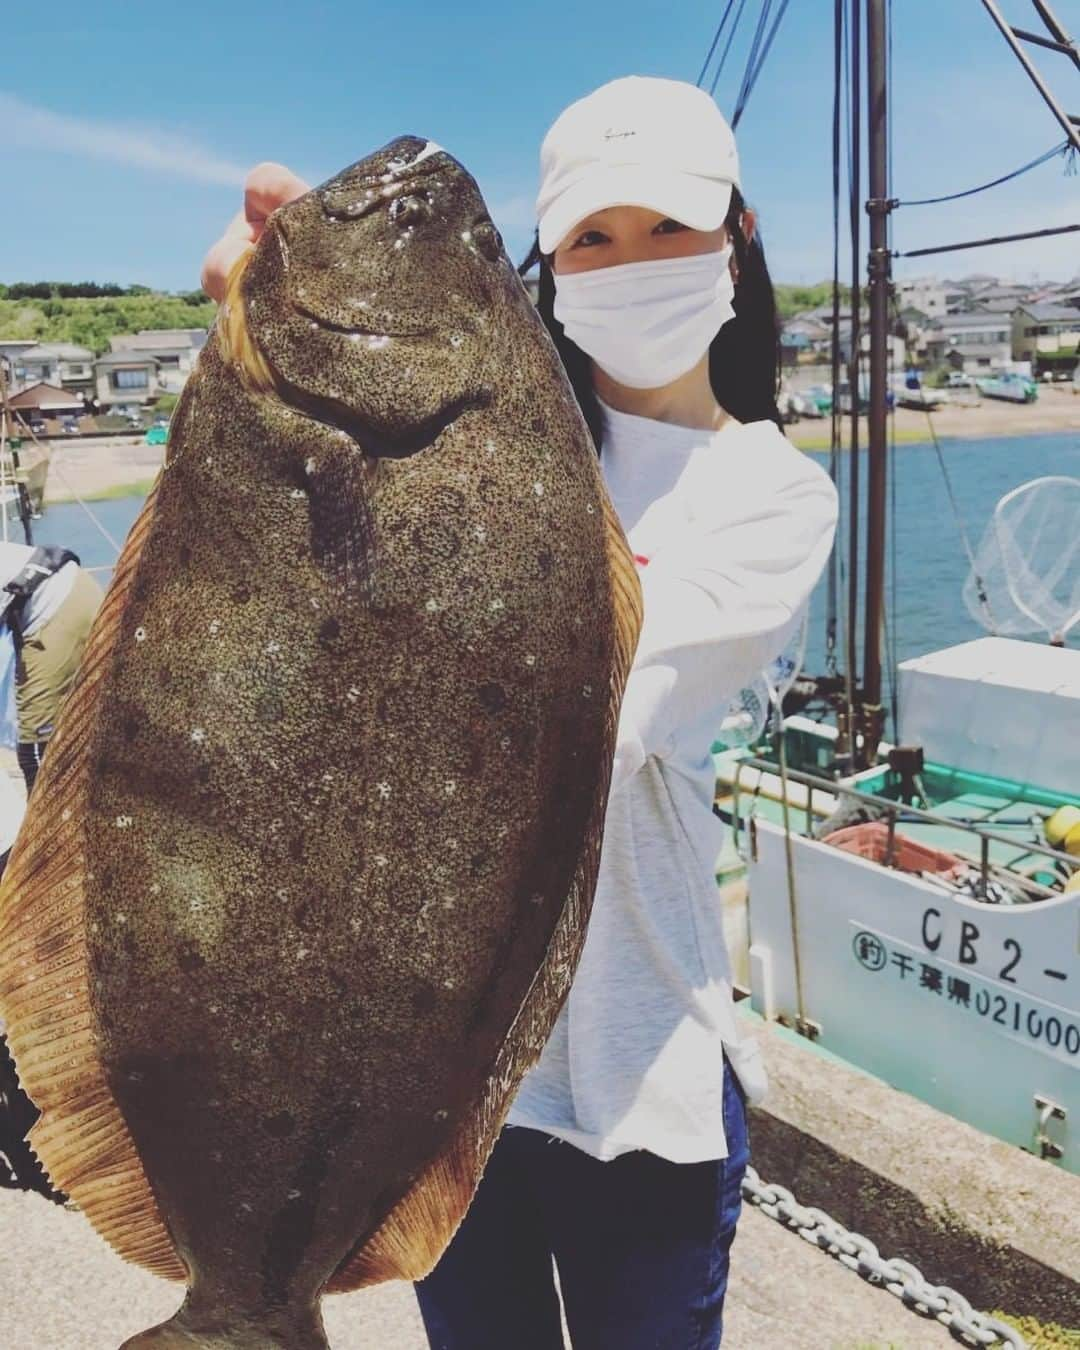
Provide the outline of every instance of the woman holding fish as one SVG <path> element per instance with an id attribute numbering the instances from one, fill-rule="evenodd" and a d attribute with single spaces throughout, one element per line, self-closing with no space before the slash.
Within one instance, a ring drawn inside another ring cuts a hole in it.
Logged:
<path id="1" fill-rule="evenodd" d="M 540 267 L 539 307 L 593 435 L 607 488 L 635 555 L 644 597 L 645 621 L 621 711 L 595 903 L 581 964 L 547 1048 L 522 1085 L 467 1217 L 435 1270 L 417 1289 L 431 1344 L 441 1350 L 552 1350 L 563 1345 L 552 1257 L 575 1350 L 706 1350 L 719 1344 L 729 1258 L 748 1153 L 745 1109 L 766 1087 L 755 1047 L 739 1035 L 713 874 L 719 844 L 710 743 L 733 696 L 780 651 L 800 619 L 832 545 L 837 501 L 826 475 L 782 437 L 776 406 L 777 342 L 772 292 L 753 213 L 744 204 L 735 138 L 710 98 L 692 85 L 635 77 L 610 83 L 564 111 L 542 144 L 537 241 L 529 262 Z M 245 210 L 207 257 L 203 285 L 221 298 L 230 268 L 258 237 L 272 211 L 308 189 L 279 165 L 262 165 L 249 178 Z"/>

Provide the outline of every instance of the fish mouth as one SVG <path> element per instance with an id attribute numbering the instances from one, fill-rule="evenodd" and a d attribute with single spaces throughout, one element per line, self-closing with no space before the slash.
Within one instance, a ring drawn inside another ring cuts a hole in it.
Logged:
<path id="1" fill-rule="evenodd" d="M 410 329 L 371 328 L 336 322 L 325 318 L 309 308 L 294 300 L 293 305 L 295 312 L 317 325 L 320 329 L 349 336 L 364 337 L 375 340 L 406 339 L 417 339 L 431 336 L 436 332 L 434 328 Z"/>
<path id="2" fill-rule="evenodd" d="M 294 294 L 289 294 L 294 312 L 316 325 L 323 331 L 338 333 L 351 337 L 368 338 L 373 345 L 392 339 L 416 339 L 430 336 L 436 331 L 432 328 L 394 330 L 388 327 L 373 328 L 358 324 L 337 322 L 321 315 L 298 300 Z M 272 219 L 268 225 L 279 251 L 286 277 L 290 269 L 290 242 L 283 224 L 280 220 Z"/>

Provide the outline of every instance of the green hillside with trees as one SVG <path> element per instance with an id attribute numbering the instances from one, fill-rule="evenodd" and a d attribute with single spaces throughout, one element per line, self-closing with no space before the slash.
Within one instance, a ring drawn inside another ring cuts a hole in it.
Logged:
<path id="1" fill-rule="evenodd" d="M 108 350 L 111 336 L 146 330 L 173 328 L 209 328 L 218 307 L 201 290 L 175 294 L 156 292 L 145 286 L 121 287 L 113 284 L 53 282 L 0 284 L 0 339 L 30 339 L 41 342 L 71 342 L 93 350 L 98 355 Z"/>
<path id="2" fill-rule="evenodd" d="M 786 320 L 793 317 L 797 314 L 831 302 L 832 292 L 832 282 L 824 281 L 813 285 L 798 285 L 779 283 L 774 283 L 774 289 L 778 311 L 782 319 Z M 843 304 L 849 302 L 851 292 L 849 287 L 841 287 L 841 297 Z"/>
<path id="3" fill-rule="evenodd" d="M 54 282 L 0 284 L 0 339 L 30 339 L 42 342 L 71 342 L 91 349 L 98 355 L 108 350 L 110 336 L 152 329 L 210 327 L 218 307 L 201 290 L 176 293 L 157 292 L 143 286 L 121 287 L 113 284 Z M 802 311 L 829 302 L 832 284 L 824 282 L 811 286 L 776 283 L 775 290 L 778 311 L 785 320 Z M 849 292 L 845 287 L 842 295 L 846 301 Z"/>

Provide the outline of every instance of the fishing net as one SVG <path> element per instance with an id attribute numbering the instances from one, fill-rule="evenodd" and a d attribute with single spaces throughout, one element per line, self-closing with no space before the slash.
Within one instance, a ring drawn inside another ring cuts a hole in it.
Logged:
<path id="1" fill-rule="evenodd" d="M 965 605 L 975 621 L 995 635 L 1006 636 L 1046 633 L 1054 641 L 1062 641 L 1080 617 L 1080 479 L 1061 475 L 1036 479 L 1006 494 L 998 503 L 976 551 L 963 592 Z"/>

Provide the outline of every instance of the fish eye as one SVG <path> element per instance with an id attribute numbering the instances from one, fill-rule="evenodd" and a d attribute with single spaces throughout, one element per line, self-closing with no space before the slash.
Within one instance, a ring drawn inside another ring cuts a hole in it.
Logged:
<path id="1" fill-rule="evenodd" d="M 421 190 L 394 199 L 390 204 L 389 213 L 391 221 L 400 228 L 407 228 L 421 224 L 432 216 L 432 202 L 430 194 Z"/>
<path id="2" fill-rule="evenodd" d="M 491 261 L 498 261 L 502 255 L 503 245 L 501 234 L 490 219 L 484 218 L 479 221 L 473 226 L 471 231 L 472 241 L 483 255 Z"/>

